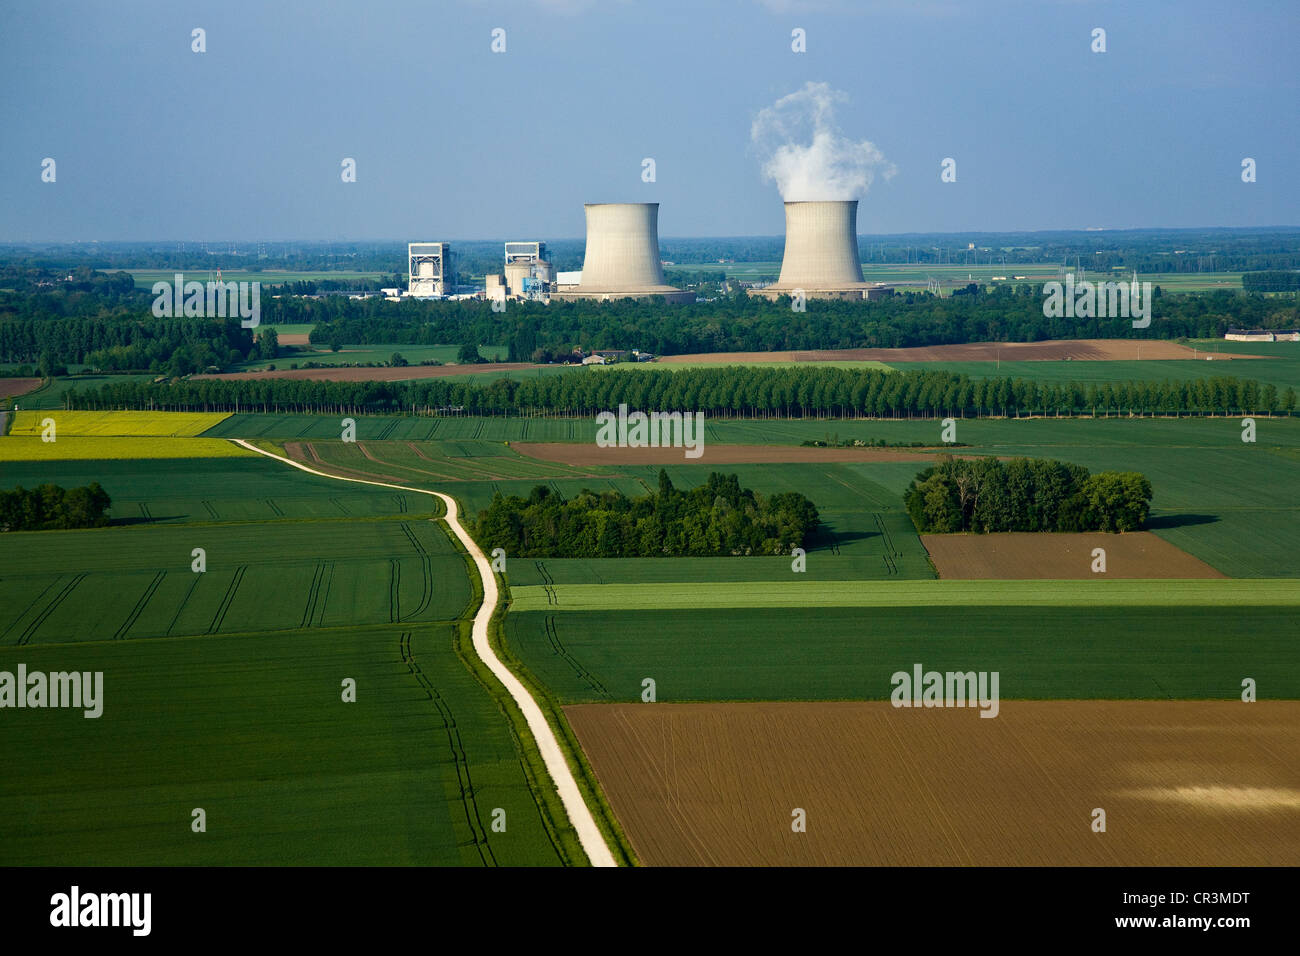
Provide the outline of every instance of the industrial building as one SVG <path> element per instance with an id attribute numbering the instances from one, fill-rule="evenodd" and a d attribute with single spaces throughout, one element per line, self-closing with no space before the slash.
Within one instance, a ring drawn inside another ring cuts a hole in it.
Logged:
<path id="1" fill-rule="evenodd" d="M 417 242 L 408 244 L 408 286 L 407 295 L 415 297 L 436 298 L 446 297 L 455 291 L 455 283 L 450 244 L 442 242 Z"/>
<path id="2" fill-rule="evenodd" d="M 504 273 L 487 275 L 485 292 L 488 299 L 503 300 L 507 298 L 518 300 L 546 301 L 553 289 L 556 277 L 552 264 L 547 258 L 545 242 L 513 242 L 504 243 Z"/>
<path id="3" fill-rule="evenodd" d="M 550 298 L 563 300 L 588 299 L 603 301 L 625 298 L 645 298 L 662 296 L 665 301 L 673 303 L 695 302 L 695 294 L 668 285 L 663 272 L 658 242 L 658 203 L 599 203 L 584 205 L 586 221 L 586 244 L 583 268 L 577 285 L 558 283 Z"/>
<path id="4" fill-rule="evenodd" d="M 785 202 L 786 238 L 781 271 L 777 282 L 754 292 L 771 300 L 801 291 L 806 298 L 856 300 L 879 297 L 884 293 L 877 291 L 873 297 L 869 291 L 877 287 L 864 281 L 859 256 L 856 221 L 858 201 L 841 201 Z"/>

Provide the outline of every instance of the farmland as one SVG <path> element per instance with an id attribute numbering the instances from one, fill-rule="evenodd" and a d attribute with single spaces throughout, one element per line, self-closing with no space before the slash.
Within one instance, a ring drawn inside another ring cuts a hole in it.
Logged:
<path id="1" fill-rule="evenodd" d="M 659 701 L 884 700 L 891 693 L 890 675 L 919 661 L 937 670 L 1000 671 L 1003 699 L 1240 699 L 1243 676 L 1256 678 L 1266 699 L 1300 699 L 1300 626 L 1293 601 L 1281 597 L 1276 605 L 1255 604 L 1183 606 L 1140 602 L 1140 588 L 1126 604 L 999 606 L 995 591 L 980 605 L 952 604 L 772 606 L 761 598 L 767 587 L 755 587 L 744 607 L 683 607 L 681 602 L 568 612 L 561 605 L 535 610 L 512 609 L 506 620 L 506 640 L 525 666 L 564 703 L 640 701 L 645 677 L 655 679 Z M 1147 594 L 1158 595 L 1165 585 L 1146 583 Z M 936 585 L 983 582 L 932 582 Z"/>
<path id="2" fill-rule="evenodd" d="M 1256 443 L 1243 443 L 1240 418 L 1058 418 L 957 420 L 958 453 L 1049 457 L 1083 465 L 1092 470 L 1140 471 L 1149 477 L 1155 489 L 1149 531 L 1231 577 L 1300 577 L 1300 555 L 1292 545 L 1300 536 L 1300 507 L 1276 490 L 1292 486 L 1300 476 L 1300 420 L 1258 417 Z M 901 494 L 924 463 L 876 461 L 855 463 L 726 465 L 748 486 L 764 493 L 800 490 L 825 511 L 840 515 L 825 548 L 875 538 L 875 514 L 901 508 Z M 593 419 L 358 416 L 358 440 L 474 440 L 480 443 L 465 450 L 490 455 L 493 442 L 586 442 L 593 450 L 596 425 Z M 806 440 L 886 440 L 892 443 L 935 442 L 942 428 L 938 420 L 705 419 L 705 463 L 711 447 L 729 444 L 791 446 Z M 278 439 L 339 439 L 339 419 L 322 416 L 234 415 L 203 434 Z M 607 481 L 655 482 L 657 467 L 630 464 L 607 467 L 582 466 L 604 478 L 557 485 L 566 494 Z M 517 485 L 470 482 L 455 491 L 471 510 L 484 507 L 494 490 L 526 494 L 530 485 L 522 478 Z M 679 487 L 702 482 L 708 471 L 684 459 L 666 469 Z M 907 521 L 894 541 L 917 541 Z M 350 468 L 383 472 L 372 462 L 352 461 Z"/>
<path id="3" fill-rule="evenodd" d="M 4 402 L 14 396 L 21 396 L 37 388 L 43 381 L 37 378 L 0 377 L 0 402 Z"/>
<path id="4" fill-rule="evenodd" d="M 921 540 L 942 579 L 1094 579 L 1104 572 L 1105 578 L 1154 579 L 1216 578 L 1224 576 L 1205 563 L 1183 552 L 1148 531 L 1117 535 L 1101 533 L 1081 534 L 1022 533 L 922 535 Z M 1097 549 L 1101 549 L 1105 562 L 1105 572 L 1097 570 Z"/>
<path id="5" fill-rule="evenodd" d="M 645 862 L 906 862 L 849 830 L 796 853 L 726 829 L 705 846 L 647 824 L 665 805 L 658 789 L 630 797 L 616 755 L 640 753 L 620 735 L 678 734 L 682 770 L 710 740 L 778 729 L 722 729 L 710 714 L 767 702 L 885 701 L 892 673 L 920 661 L 928 668 L 1000 672 L 1003 718 L 1066 700 L 1114 710 L 1109 747 L 1130 735 L 1158 761 L 1163 740 L 1193 740 L 1195 719 L 1154 738 L 1121 702 L 1179 707 L 1237 700 L 1244 676 L 1258 680 L 1261 701 L 1300 697 L 1300 625 L 1296 614 L 1300 509 L 1272 491 L 1294 482 L 1300 462 L 1300 421 L 1260 417 L 1256 444 L 1242 443 L 1239 418 L 958 419 L 959 455 L 1048 456 L 1100 470 L 1142 470 L 1156 489 L 1149 534 L 1099 537 L 1115 571 L 1100 581 L 1088 568 L 1091 540 L 1077 542 L 1086 572 L 1057 573 L 1049 556 L 1015 556 L 1016 569 L 962 552 L 958 562 L 988 564 L 987 580 L 960 580 L 944 571 L 953 557 L 930 557 L 900 505 L 903 490 L 935 449 L 798 447 L 803 440 L 936 442 L 938 420 L 706 420 L 704 459 L 655 463 L 609 448 L 600 460 L 566 451 L 594 449 L 593 419 L 355 416 L 357 442 L 341 442 L 341 416 L 239 414 L 185 424 L 161 414 L 154 424 L 126 417 L 65 421 L 101 436 L 60 435 L 59 441 L 176 442 L 194 448 L 242 437 L 328 472 L 449 492 L 472 514 L 498 493 L 526 495 L 538 483 L 566 496 L 610 487 L 637 497 L 655 487 L 661 466 L 679 488 L 694 487 L 720 466 L 763 495 L 796 490 L 816 503 L 824 523 L 800 573 L 780 558 L 508 559 L 508 604 L 499 642 L 506 657 L 556 706 L 563 705 L 607 795 Z M 283 645 L 326 657 L 352 640 L 388 660 L 409 631 L 416 654 L 459 663 L 452 626 L 474 602 L 461 557 L 445 538 L 424 496 L 340 483 L 243 458 L 5 462 L 6 479 L 30 484 L 55 470 L 64 484 L 99 479 L 114 498 L 115 528 L 0 536 L 0 605 L 7 608 L 0 654 L 188 645 L 265 646 L 274 661 Z M 1007 862 L 1077 858 L 1101 864 L 1160 860 L 1150 846 L 1107 858 L 1052 832 L 1008 850 Z M 417 843 L 438 862 L 484 862 L 456 788 L 440 812 L 465 822 L 434 827 L 456 850 Z M 763 758 L 778 776 L 835 789 L 825 776 L 767 745 L 728 764 L 728 779 L 759 792 L 746 767 Z M 699 705 L 706 716 L 640 730 L 609 707 L 640 702 L 646 677 L 654 679 L 663 711 Z M 1224 800 L 1272 799 L 1274 770 L 1242 741 L 1265 739 L 1245 724 L 1222 746 L 1248 749 L 1245 790 Z M 1115 789 L 1111 802 L 1134 814 L 1170 813 L 1158 782 Z M 791 720 L 817 739 L 882 732 L 876 725 L 826 723 L 826 715 L 801 709 Z M 465 748 L 510 746 L 502 722 L 465 725 L 451 703 Z M 533 800 L 537 840 L 511 849 L 529 863 L 562 860 Z M 1096 750 L 1085 748 L 1060 767 L 1064 778 L 1116 778 Z M 964 835 L 964 849 L 917 844 L 914 859 L 945 863 L 990 850 Z M 1047 715 L 1040 730 L 1044 749 L 1074 746 L 1067 720 Z M 1017 725 L 975 745 L 991 761 L 1026 734 Z M 929 739 L 933 721 L 915 741 L 918 773 L 945 752 Z M 1034 791 L 1023 813 L 1059 814 L 1058 795 Z M 1216 794 L 1225 785 L 1204 775 L 1168 789 Z M 528 781 L 517 757 L 489 764 L 505 778 Z M 209 566 L 198 585 L 189 564 L 193 547 L 205 547 Z M 109 437 L 111 433 L 198 431 L 197 438 Z M 236 840 L 224 860 L 260 860 L 249 841 Z M 958 549 L 997 547 L 995 540 L 963 535 Z M 315 718 L 305 717 L 299 733 L 312 754 Z M 933 805 L 947 807 L 953 795 L 936 782 Z M 79 610 L 89 607 L 99 625 L 88 635 Z M 0 457 L 8 443 L 40 442 L 30 435 L 0 439 Z M 862 720 L 890 722 L 892 711 L 876 711 Z M 1060 543 L 1038 538 L 1060 563 Z M 354 859 L 328 843 L 319 854 Z M 182 852 L 163 841 L 158 859 Z M 882 790 L 881 807 L 903 799 Z"/>
<path id="6" fill-rule="evenodd" d="M 102 718 L 85 721 L 80 712 L 25 710 L 7 713 L 0 734 L 6 756 L 24 771 L 0 778 L 5 814 L 0 821 L 0 865 L 533 865 L 559 862 L 495 701 L 468 671 L 456 652 L 456 625 L 446 624 L 300 631 L 0 648 L 0 668 L 102 670 L 105 702 Z M 491 813 L 498 806 L 507 812 L 508 834 L 490 833 Z M 339 687 L 344 677 L 357 680 L 357 703 L 342 704 Z M 191 809 L 206 811 L 207 832 L 191 832 Z"/>
<path id="7" fill-rule="evenodd" d="M 40 436 L 44 430 L 44 422 L 51 419 L 54 423 L 60 436 L 194 437 L 217 425 L 227 416 L 221 413 L 74 411 L 38 414 L 31 411 L 15 412 L 10 434 L 16 436 Z"/>
<path id="8" fill-rule="evenodd" d="M 66 436 L 48 442 L 39 437 L 11 436 L 0 440 L 0 462 L 41 461 L 161 459 L 215 458 L 240 457 L 251 453 L 230 443 L 213 439 L 150 437 Z"/>
<path id="9" fill-rule="evenodd" d="M 286 369 L 292 363 L 312 362 L 323 365 L 332 366 L 354 363 L 388 363 L 394 354 L 399 354 L 412 366 L 418 367 L 421 362 L 429 361 L 448 364 L 457 362 L 459 345 L 438 345 L 426 346 L 398 344 L 345 345 L 336 352 L 325 345 L 312 345 L 298 338 L 310 334 L 312 325 L 283 325 L 276 330 L 280 340 L 280 354 L 276 358 L 243 362 L 237 367 L 241 371 L 249 371 L 274 366 L 278 369 Z M 486 362 L 502 361 L 508 354 L 508 348 L 501 346 L 479 346 L 479 355 Z M 286 342 L 286 336 L 294 337 Z M 286 330 L 281 335 L 279 329 Z"/>
<path id="10" fill-rule="evenodd" d="M 461 560 L 437 525 L 427 521 L 348 521 L 344 535 L 335 522 L 287 522 L 273 529 L 256 522 L 158 528 L 102 529 L 81 532 L 11 533 L 0 540 L 0 564 L 11 570 L 0 579 L 0 644 L 38 644 L 58 641 L 230 633 L 457 619 L 465 612 L 471 596 Z M 197 575 L 190 570 L 194 547 L 206 553 L 206 572 Z"/>
<path id="11" fill-rule="evenodd" d="M 105 712 L 93 721 L 74 711 L 17 710 L 0 723 L 0 747 L 27 770 L 0 780 L 0 862 L 7 865 L 332 864 L 552 865 L 581 859 L 536 778 L 490 678 L 472 664 L 464 615 L 478 602 L 464 557 L 435 518 L 442 508 L 435 498 L 314 478 L 247 452 L 245 457 L 5 463 L 5 483 L 100 481 L 113 497 L 113 526 L 94 530 L 0 534 L 0 669 L 103 671 Z M 88 441 L 235 445 L 216 439 L 83 438 Z M 207 811 L 207 833 L 191 831 L 191 809 Z M 356 680 L 356 703 L 341 701 L 343 679 Z M 508 814 L 508 832 L 490 830 L 496 809 Z M 193 567 L 195 548 L 205 551 L 202 574 Z"/>
<path id="12" fill-rule="evenodd" d="M 1293 824 L 1300 800 L 1294 768 L 1300 761 L 1300 703 L 1055 701 L 1006 703 L 996 720 L 982 720 L 966 709 L 898 710 L 881 703 L 587 705 L 565 710 L 640 858 L 649 865 L 1126 866 L 1289 866 L 1300 853 L 1300 833 Z M 1099 834 L 1090 827 L 1093 807 L 1105 808 L 1107 829 Z M 806 832 L 791 832 L 794 808 L 805 811 Z"/>

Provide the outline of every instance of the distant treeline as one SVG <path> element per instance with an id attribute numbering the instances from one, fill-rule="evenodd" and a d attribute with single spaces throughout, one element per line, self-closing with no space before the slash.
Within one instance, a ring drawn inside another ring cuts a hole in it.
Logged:
<path id="1" fill-rule="evenodd" d="M 108 523 L 107 512 L 111 504 L 110 497 L 97 481 L 85 486 L 68 489 L 48 483 L 29 490 L 19 486 L 12 490 L 0 490 L 0 532 L 84 528 L 101 526 Z"/>
<path id="2" fill-rule="evenodd" d="M 253 330 L 242 328 L 240 319 L 156 318 L 146 312 L 146 317 L 73 318 L 56 321 L 29 319 L 0 321 L 0 362 L 31 363 L 47 375 L 68 364 L 83 364 L 106 371 L 136 371 L 183 375 L 215 366 L 220 368 L 252 358 L 275 358 L 274 330 Z M 255 335 L 266 341 L 255 343 Z"/>
<path id="3" fill-rule="evenodd" d="M 1152 489 L 1147 477 L 1135 472 L 1105 472 L 1092 475 L 1082 466 L 1051 460 L 1017 458 L 1004 462 L 992 456 L 967 461 L 946 456 L 938 465 L 922 470 L 904 493 L 905 506 L 919 533 L 980 532 L 1126 532 L 1140 529 L 1148 516 Z"/>
<path id="4" fill-rule="evenodd" d="M 1300 327 L 1300 313 L 1294 293 L 1268 294 L 1223 290 L 1200 293 L 1152 294 L 1153 320 L 1148 330 L 1133 330 L 1131 318 L 1045 318 L 1041 284 L 998 285 L 990 289 L 973 284 L 964 293 L 942 298 L 920 291 L 906 291 L 871 303 L 810 300 L 804 313 L 791 310 L 788 300 L 772 302 L 738 292 L 689 305 L 667 306 L 655 301 L 512 303 L 500 314 L 484 301 L 426 301 L 268 294 L 261 297 L 262 324 L 314 323 L 311 341 L 318 346 L 504 343 L 510 361 L 548 361 L 581 350 L 637 348 L 657 354 L 919 346 L 986 341 L 1031 341 L 1093 337 L 1124 338 L 1220 337 L 1230 327 L 1277 329 Z M 133 288 L 129 274 L 101 275 L 84 270 L 68 277 L 39 271 L 33 275 L 11 267 L 12 277 L 0 276 L 0 363 L 34 363 L 46 356 L 51 364 L 90 363 L 109 370 L 140 369 L 167 371 L 171 349 L 186 345 L 191 354 L 176 364 L 224 368 L 248 355 L 252 340 L 246 329 L 242 345 L 217 342 L 197 350 L 194 339 L 215 339 L 205 319 L 183 319 L 200 330 L 183 338 L 158 332 L 160 320 L 151 315 L 152 295 Z M 149 354 L 109 355 L 104 350 L 157 338 L 164 339 Z M 347 280 L 324 280 L 291 286 L 303 290 L 352 284 Z"/>
<path id="5" fill-rule="evenodd" d="M 1265 272 L 1246 273 L 1242 275 L 1243 290 L 1250 292 L 1289 292 L 1300 291 L 1300 271 L 1263 271 Z"/>
<path id="6" fill-rule="evenodd" d="M 495 494 L 489 507 L 480 512 L 472 530 L 483 548 L 502 548 L 509 557 L 595 558 L 688 556 L 788 555 L 794 547 L 804 546 L 820 523 L 816 507 L 798 491 L 765 496 L 741 487 L 737 475 L 710 474 L 706 484 L 688 491 L 676 490 L 665 471 L 660 469 L 657 492 L 635 499 L 616 491 L 584 491 L 566 501 L 546 486 L 536 486 L 527 498 Z"/>
<path id="7" fill-rule="evenodd" d="M 1096 273 L 1118 268 L 1150 274 L 1300 268 L 1300 235 L 1289 229 L 1213 229 L 1093 231 L 1064 230 L 1014 233 L 974 232 L 857 237 L 864 263 L 956 264 L 1078 263 Z M 13 266 L 64 269 L 71 267 L 206 270 L 216 268 L 315 271 L 341 270 L 387 272 L 406 268 L 406 239 L 390 241 L 129 242 L 9 244 L 0 248 L 0 258 Z M 674 238 L 667 233 L 659 240 L 662 257 L 678 264 L 717 263 L 720 258 L 739 262 L 780 261 L 784 243 L 783 235 L 728 237 Z M 479 274 L 502 267 L 502 240 L 459 240 L 454 237 L 438 237 L 451 239 L 457 272 Z M 580 238 L 545 240 L 557 270 L 581 269 L 585 242 Z M 665 218 L 664 227 L 671 234 L 672 224 Z"/>
<path id="8" fill-rule="evenodd" d="M 1253 414 L 1294 413 L 1296 390 L 1224 376 L 1188 381 L 1109 383 L 1043 383 L 1010 378 L 979 378 L 938 370 L 887 371 L 808 365 L 797 367 L 733 366 L 720 368 L 587 370 L 516 379 L 469 376 L 398 382 L 337 382 L 263 378 L 186 380 L 166 383 L 114 382 L 68 394 L 68 407 L 93 410 L 123 408 L 169 410 L 344 414 L 509 415 L 589 416 L 627 404 L 632 410 L 704 412 L 711 417 L 970 417 L 1044 415 Z"/>
<path id="9" fill-rule="evenodd" d="M 871 303 L 809 300 L 805 312 L 792 311 L 788 299 L 772 302 L 740 293 L 690 305 L 668 307 L 654 301 L 514 303 L 498 314 L 485 301 L 389 302 L 379 298 L 365 300 L 280 298 L 263 305 L 263 322 L 316 323 L 310 339 L 315 345 L 377 344 L 434 345 L 469 341 L 507 344 L 509 361 L 546 361 L 574 350 L 636 348 L 662 355 L 712 352 L 926 346 L 986 341 L 1032 341 L 1080 338 L 1218 338 L 1231 327 L 1291 329 L 1300 325 L 1297 300 L 1225 290 L 1201 293 L 1153 294 L 1151 328 L 1134 331 L 1131 318 L 1044 317 L 1042 285 L 1006 285 L 943 298 L 921 291 L 906 291 Z"/>

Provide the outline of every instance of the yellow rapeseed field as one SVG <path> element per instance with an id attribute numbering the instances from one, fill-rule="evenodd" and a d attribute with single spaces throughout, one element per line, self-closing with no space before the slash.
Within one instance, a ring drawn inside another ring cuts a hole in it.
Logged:
<path id="1" fill-rule="evenodd" d="M 10 432 L 10 436 L 41 436 L 45 430 L 45 422 L 52 419 L 55 424 L 55 434 L 58 439 L 68 436 L 194 437 L 229 417 L 228 413 L 144 412 L 138 411 L 17 411 Z"/>
<path id="2" fill-rule="evenodd" d="M 36 436 L 20 435 L 0 438 L 0 463 L 23 461 L 150 459 L 229 457 L 255 454 L 222 439 L 159 437 L 131 437 L 59 436 L 54 442 L 47 442 Z"/>

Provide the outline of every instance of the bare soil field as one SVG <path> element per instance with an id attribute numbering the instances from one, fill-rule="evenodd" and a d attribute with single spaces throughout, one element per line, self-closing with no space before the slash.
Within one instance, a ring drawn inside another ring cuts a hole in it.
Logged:
<path id="1" fill-rule="evenodd" d="M 511 448 L 523 455 L 573 466 L 601 466 L 675 464 L 825 463 L 844 462 L 909 462 L 932 463 L 945 452 L 941 450 L 898 450 L 887 448 L 824 448 L 805 446 L 722 445 L 706 444 L 700 458 L 686 458 L 684 448 L 602 448 L 594 444 L 552 443 L 512 443 Z M 975 456 L 953 456 L 970 458 Z"/>
<path id="2" fill-rule="evenodd" d="M 350 368 L 282 369 L 271 371 L 202 375 L 194 375 L 194 379 L 247 380 L 280 379 L 336 381 L 403 381 L 468 374 L 487 374 L 537 367 L 526 363 L 488 363 L 475 365 L 462 365 Z"/>
<path id="3" fill-rule="evenodd" d="M 1092 572 L 1093 548 L 1104 548 L 1106 561 L 1105 577 L 1129 579 L 1182 579 L 1227 577 L 1209 565 L 1150 532 L 1133 532 L 1122 534 L 1088 533 L 1072 534 L 1022 533 L 920 535 L 941 579 L 1036 579 L 1059 580 L 1099 578 L 1103 575 Z"/>
<path id="4" fill-rule="evenodd" d="M 906 348 L 881 348 L 768 352 L 705 353 L 659 357 L 658 361 L 665 364 L 731 362 L 738 364 L 773 362 L 875 361 L 888 364 L 923 361 L 932 362 L 1007 361 L 1082 361 L 1151 360 L 1178 360 L 1204 358 L 1206 353 L 1170 341 L 1156 340 L 1132 340 L 1082 339 L 1019 343 L 977 343 Z M 1262 356 L 1215 354 L 1214 361 L 1259 358 Z"/>
<path id="5" fill-rule="evenodd" d="M 998 717 L 984 720 L 975 709 L 895 709 L 887 702 L 575 705 L 564 709 L 603 789 L 642 862 L 649 865 L 1022 865 L 1166 866 L 1293 865 L 1300 856 L 1300 702 L 1003 701 Z M 1094 807 L 1105 810 L 1106 832 L 1092 831 Z M 806 832 L 792 831 L 793 810 L 806 813 Z"/>
<path id="6" fill-rule="evenodd" d="M 310 333 L 285 333 L 277 335 L 277 340 L 280 345 L 287 346 L 310 346 Z"/>
<path id="7" fill-rule="evenodd" d="M 43 380 L 39 378 L 8 378 L 0 377 L 0 400 L 22 395 L 38 387 Z"/>

